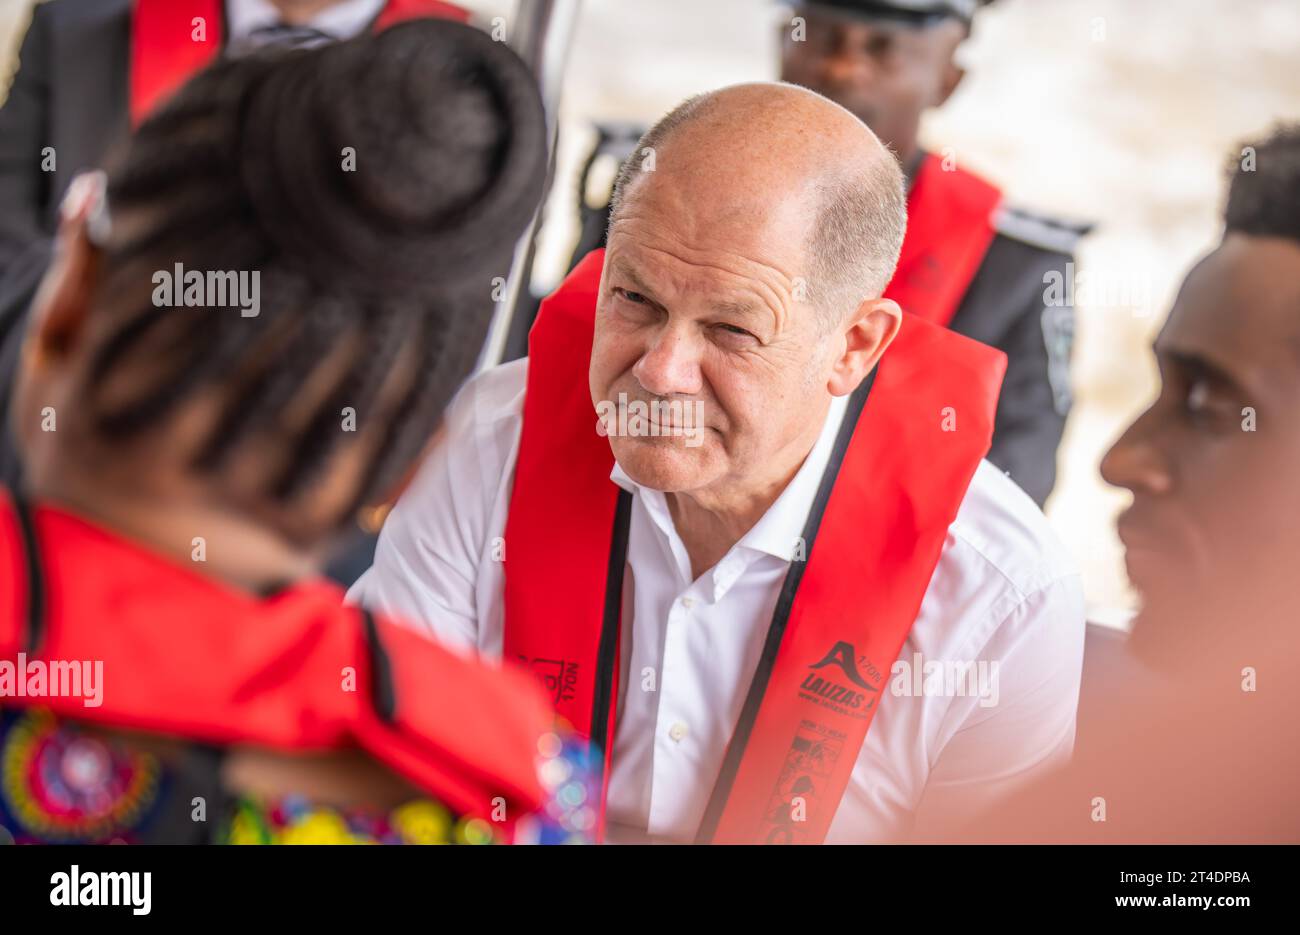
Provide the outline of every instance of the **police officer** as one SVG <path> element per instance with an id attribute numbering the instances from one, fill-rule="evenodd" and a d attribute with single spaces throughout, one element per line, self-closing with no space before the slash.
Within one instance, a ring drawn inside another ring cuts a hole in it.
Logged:
<path id="1" fill-rule="evenodd" d="M 995 187 L 945 158 L 929 155 L 919 147 L 918 134 L 921 113 L 944 104 L 964 76 L 953 55 L 968 34 L 980 0 L 821 0 L 795 4 L 793 20 L 783 25 L 782 79 L 818 91 L 858 116 L 899 156 L 909 179 L 909 230 L 891 294 L 906 308 L 1007 353 L 1008 363 L 989 460 L 1005 471 L 1041 506 L 1055 484 L 1055 456 L 1070 405 L 1069 362 L 1073 331 L 1072 309 L 1045 303 L 1045 282 L 1064 281 L 1077 239 L 1088 229 L 1008 207 Z M 608 199 L 587 200 L 588 173 L 596 160 L 605 155 L 620 159 L 630 152 L 640 134 L 624 126 L 604 127 L 584 174 L 580 240 L 574 262 L 604 241 Z"/>

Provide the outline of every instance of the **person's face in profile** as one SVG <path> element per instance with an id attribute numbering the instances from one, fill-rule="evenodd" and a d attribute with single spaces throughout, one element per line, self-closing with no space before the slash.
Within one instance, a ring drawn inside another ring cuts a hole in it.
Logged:
<path id="1" fill-rule="evenodd" d="M 1133 491 L 1133 504 L 1118 520 L 1130 579 L 1142 596 L 1143 610 L 1134 630 L 1134 648 L 1151 659 L 1165 658 L 1212 638 L 1233 640 L 1260 617 L 1276 614 L 1295 591 L 1295 556 L 1300 550 L 1300 367 L 1300 243 L 1229 232 L 1222 244 L 1191 271 L 1154 346 L 1162 383 L 1159 397 L 1116 443 L 1101 462 L 1104 480 Z"/>
<path id="2" fill-rule="evenodd" d="M 925 27 L 884 20 L 871 20 L 809 5 L 800 7 L 797 14 L 805 20 L 801 39 L 790 24 L 783 25 L 782 80 L 809 88 L 838 103 L 863 121 L 906 162 L 912 155 L 923 111 L 943 104 L 959 83 L 963 73 L 952 58 L 966 31 L 962 24 L 953 18 Z"/>

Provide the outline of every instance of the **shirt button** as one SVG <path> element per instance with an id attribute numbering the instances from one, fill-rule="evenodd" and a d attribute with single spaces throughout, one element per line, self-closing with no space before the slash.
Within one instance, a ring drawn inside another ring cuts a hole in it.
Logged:
<path id="1" fill-rule="evenodd" d="M 684 596 L 681 600 L 682 605 L 689 610 L 694 604 L 694 599 L 689 596 Z"/>
<path id="2" fill-rule="evenodd" d="M 687 736 L 688 732 L 688 728 L 686 724 L 680 721 L 673 724 L 668 732 L 670 737 L 674 742 L 679 742 Z"/>

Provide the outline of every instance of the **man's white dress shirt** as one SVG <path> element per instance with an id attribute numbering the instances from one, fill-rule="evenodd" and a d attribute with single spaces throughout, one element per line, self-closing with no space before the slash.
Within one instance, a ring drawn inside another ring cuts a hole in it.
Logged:
<path id="1" fill-rule="evenodd" d="M 360 34 L 374 21 L 385 6 L 386 0 L 343 0 L 322 10 L 304 24 L 338 40 L 350 39 Z M 256 29 L 278 25 L 283 20 L 282 13 L 268 0 L 226 0 L 226 20 L 228 45 L 234 49 L 243 44 Z"/>
<path id="2" fill-rule="evenodd" d="M 911 830 L 914 811 L 927 828 L 1000 796 L 1037 771 L 1061 763 L 1072 749 L 1083 652 L 1084 606 L 1079 575 L 1035 504 L 1011 481 L 985 461 L 980 466 L 952 525 L 920 611 L 898 659 L 910 668 L 887 676 L 888 684 L 827 838 L 828 842 L 875 842 L 895 839 Z M 749 687 L 781 587 L 847 407 L 847 399 L 836 399 L 816 444 L 792 481 L 754 527 L 714 567 L 695 580 L 663 494 L 635 483 L 615 464 L 611 480 L 633 494 L 625 581 L 623 670 L 609 786 L 608 815 L 616 840 L 620 829 L 689 842 L 702 817 Z M 521 427 L 527 363 L 524 359 L 489 370 L 468 383 L 447 413 L 447 432 L 383 526 L 374 565 L 350 590 L 348 599 L 417 623 L 444 642 L 498 659 L 503 644 L 503 538 Z M 971 680 L 926 693 L 926 680 L 911 676 L 928 662 L 987 663 L 978 695 Z M 536 601 L 564 602 L 564 593 L 537 593 Z"/>

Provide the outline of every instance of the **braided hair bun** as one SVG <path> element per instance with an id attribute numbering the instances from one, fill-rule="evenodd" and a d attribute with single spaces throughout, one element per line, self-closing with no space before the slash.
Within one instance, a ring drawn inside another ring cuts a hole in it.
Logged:
<path id="1" fill-rule="evenodd" d="M 548 161 L 544 111 L 532 76 L 510 49 L 470 26 L 432 19 L 406 22 L 381 33 L 309 50 L 260 54 L 219 64 L 199 75 L 140 127 L 110 167 L 107 195 L 111 217 L 100 297 L 109 326 L 92 359 L 87 388 L 97 430 L 116 439 L 146 430 L 197 389 L 215 387 L 224 401 L 217 425 L 194 459 L 198 468 L 216 472 L 244 442 L 273 440 L 291 451 L 265 493 L 281 501 L 307 493 L 333 456 L 358 438 L 339 431 L 339 412 L 349 406 L 368 438 L 381 437 L 353 505 L 373 501 L 409 469 L 481 348 L 492 313 L 495 288 L 508 273 L 516 242 L 538 205 Z M 179 263 L 191 270 L 256 271 L 260 279 L 260 312 L 252 318 L 226 307 L 159 308 L 148 292 L 150 277 Z M 302 413 L 304 397 L 314 400 L 311 418 L 286 420 L 285 412 Z M 393 373 L 417 373 L 395 392 Z"/>
<path id="2" fill-rule="evenodd" d="M 453 283 L 478 271 L 495 271 L 529 218 L 541 192 L 546 156 L 546 130 L 537 90 L 523 63 L 505 46 L 472 27 L 425 20 L 397 26 L 372 39 L 344 43 L 314 56 L 302 55 L 272 70 L 250 99 L 242 117 L 238 160 L 243 181 L 261 224 L 284 254 L 321 276 L 360 291 L 418 288 L 431 282 Z M 347 153 L 355 153 L 354 169 L 340 171 Z"/>

